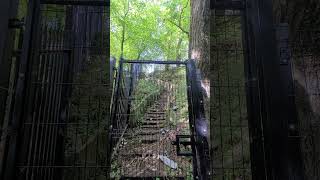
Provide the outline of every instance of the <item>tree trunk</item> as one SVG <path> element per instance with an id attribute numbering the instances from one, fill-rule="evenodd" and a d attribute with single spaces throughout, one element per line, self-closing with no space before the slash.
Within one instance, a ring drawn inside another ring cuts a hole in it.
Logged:
<path id="1" fill-rule="evenodd" d="M 209 79 L 209 58 L 210 54 L 209 45 L 210 25 L 209 27 L 210 19 L 210 0 L 192 0 L 191 3 L 191 17 L 190 34 L 189 57 L 190 58 L 195 60 L 202 73 L 203 79 Z"/>
<path id="2" fill-rule="evenodd" d="M 210 124 L 211 120 L 210 115 L 210 76 L 209 78 L 210 72 L 210 41 L 210 23 L 211 13 L 210 4 L 210 0 L 191 0 L 191 17 L 189 37 L 189 59 L 195 59 L 197 66 L 200 70 L 201 74 L 201 81 L 202 91 L 204 95 L 204 106 L 205 114 L 208 124 L 208 128 L 211 127 Z M 213 145 L 212 144 L 212 138 L 209 142 L 209 146 Z M 210 137 L 210 130 L 207 136 Z"/>
<path id="3" fill-rule="evenodd" d="M 190 40 L 189 49 L 189 59 L 193 59 L 196 61 L 197 65 L 201 72 L 201 85 L 203 89 L 204 96 L 204 103 L 206 115 L 207 119 L 209 119 L 209 112 L 210 103 L 209 105 L 210 91 L 210 82 L 209 77 L 210 65 L 210 47 L 209 49 L 210 41 L 210 19 L 211 15 L 210 11 L 210 0 L 191 0 L 191 20 L 190 25 L 189 42 Z"/>

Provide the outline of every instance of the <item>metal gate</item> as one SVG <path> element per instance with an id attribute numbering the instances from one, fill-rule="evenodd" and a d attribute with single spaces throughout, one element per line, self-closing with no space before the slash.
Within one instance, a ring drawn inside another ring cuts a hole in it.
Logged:
<path id="1" fill-rule="evenodd" d="M 116 83 L 116 87 L 113 98 L 111 122 L 109 136 L 111 144 L 110 149 L 111 154 L 110 161 L 110 179 L 209 179 L 209 166 L 208 168 L 209 157 L 207 137 L 208 135 L 208 126 L 204 114 L 202 95 L 195 65 L 192 60 L 185 62 L 155 61 L 126 61 L 121 58 Z"/>
<path id="2" fill-rule="evenodd" d="M 319 30 L 300 30 L 295 41 L 289 42 L 285 25 L 275 26 L 272 19 L 272 0 L 215 0 L 211 5 L 215 21 L 211 24 L 213 35 L 211 39 L 211 82 L 210 141 L 208 146 L 206 123 L 204 115 L 202 96 L 195 66 L 192 61 L 180 62 L 120 61 L 112 102 L 111 116 L 109 110 L 112 85 L 109 80 L 108 46 L 109 41 L 108 0 L 32 0 L 26 1 L 10 0 L 1 0 L 0 5 L 1 15 L 0 58 L 0 136 L 0 179 L 36 179 L 94 179 L 151 177 L 160 179 L 170 177 L 189 179 L 304 179 L 316 179 L 319 175 L 319 74 L 318 49 Z M 181 81 L 186 83 L 182 86 L 173 83 L 174 78 L 160 79 L 163 68 L 169 72 L 174 69 L 182 72 Z M 138 89 L 142 89 L 139 82 L 152 83 L 155 88 L 145 94 L 139 94 Z M 179 113 L 188 101 L 188 115 Z M 180 93 L 181 101 L 176 99 Z M 210 144 L 210 157 L 208 150 Z"/>
<path id="3" fill-rule="evenodd" d="M 20 21 L 18 19 L 12 20 L 10 26 L 22 29 L 20 48 L 12 54 L 18 59 L 12 65 L 10 77 L 10 92 L 7 97 L 6 108 L 1 136 L 1 149 L 0 156 L 1 164 L 0 178 L 5 180 L 18 179 L 24 180 L 29 179 L 35 180 L 64 179 L 93 179 L 106 178 L 107 135 L 105 129 L 107 125 L 108 111 L 110 103 L 108 61 L 108 15 L 109 1 L 76 1 L 66 0 L 56 1 L 31 0 L 27 1 L 13 1 L 25 18 Z"/>
<path id="4" fill-rule="evenodd" d="M 317 40 L 319 36 L 317 29 L 299 29 L 293 37 L 289 37 L 289 24 L 276 24 L 274 20 L 273 2 L 269 0 L 235 0 L 226 1 L 220 0 L 215 0 L 211 5 L 214 22 L 212 26 L 211 51 L 212 62 L 211 95 L 211 122 L 210 126 L 211 134 L 212 170 L 214 179 L 317 179 L 319 174 L 318 167 L 319 153 L 319 144 L 316 137 L 318 133 L 318 121 L 319 89 Z"/>

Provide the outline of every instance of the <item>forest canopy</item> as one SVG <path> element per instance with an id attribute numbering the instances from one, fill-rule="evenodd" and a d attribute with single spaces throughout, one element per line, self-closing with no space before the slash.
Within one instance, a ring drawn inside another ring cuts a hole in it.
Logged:
<path id="1" fill-rule="evenodd" d="M 139 59 L 144 60 L 148 59 L 175 60 L 182 60 L 187 59 L 188 55 L 190 16 L 190 0 L 115 0 L 111 2 L 110 16 L 111 14 L 110 31 L 111 46 L 110 51 L 111 55 L 118 59 L 121 55 L 126 59 Z"/>

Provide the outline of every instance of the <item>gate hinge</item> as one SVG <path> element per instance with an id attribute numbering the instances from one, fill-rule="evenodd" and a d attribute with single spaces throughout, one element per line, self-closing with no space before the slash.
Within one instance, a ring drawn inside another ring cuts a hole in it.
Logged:
<path id="1" fill-rule="evenodd" d="M 19 29 L 24 27 L 25 25 L 24 18 L 20 19 L 22 20 L 18 19 L 14 18 L 15 19 L 9 19 L 9 22 L 8 27 L 14 29 Z"/>

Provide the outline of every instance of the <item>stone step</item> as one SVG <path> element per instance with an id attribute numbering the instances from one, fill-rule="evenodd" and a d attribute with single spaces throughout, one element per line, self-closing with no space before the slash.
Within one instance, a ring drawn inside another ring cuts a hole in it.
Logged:
<path id="1" fill-rule="evenodd" d="M 125 139 L 128 141 L 135 140 L 136 144 L 137 143 L 149 144 L 154 143 L 160 140 L 160 136 L 158 135 L 159 136 L 155 135 L 145 135 L 141 136 L 137 135 L 138 136 L 134 136 L 128 137 Z"/>
<path id="2" fill-rule="evenodd" d="M 119 179 L 121 180 L 168 180 L 166 179 L 175 180 L 185 180 L 185 177 L 173 176 L 151 176 L 145 175 L 145 177 L 142 173 L 142 175 L 139 175 L 139 177 L 132 175 L 134 176 L 127 176 L 129 175 L 123 176 Z"/>
<path id="3" fill-rule="evenodd" d="M 162 124 L 158 124 L 160 125 L 142 125 L 141 128 L 146 129 L 148 128 L 153 129 L 157 129 L 162 128 L 165 126 Z"/>
<path id="4" fill-rule="evenodd" d="M 165 106 L 164 105 L 161 105 L 157 106 L 151 106 L 147 109 L 150 110 L 164 110 L 165 108 Z"/>
<path id="5" fill-rule="evenodd" d="M 142 125 L 163 125 L 161 124 L 165 122 L 162 120 L 158 121 L 160 120 L 150 120 L 142 122 Z"/>
<path id="6" fill-rule="evenodd" d="M 158 116 L 150 115 L 146 115 L 148 116 L 144 117 L 145 119 L 154 120 L 159 120 L 157 119 L 164 120 L 165 118 L 165 116 Z"/>
<path id="7" fill-rule="evenodd" d="M 145 129 L 136 133 L 138 134 L 136 135 L 155 135 L 160 134 L 160 131 L 158 130 L 149 130 Z"/>
<path id="8" fill-rule="evenodd" d="M 167 120 L 163 117 L 149 117 L 145 118 L 145 121 L 162 121 Z"/>
<path id="9" fill-rule="evenodd" d="M 164 106 L 152 106 L 147 109 L 150 111 L 161 111 L 159 110 L 164 111 L 166 110 L 166 107 Z"/>
<path id="10" fill-rule="evenodd" d="M 151 157 L 155 155 L 156 154 L 148 153 L 120 153 L 117 155 L 122 156 L 127 158 L 131 158 L 144 157 Z"/>
<path id="11" fill-rule="evenodd" d="M 161 109 L 149 109 L 147 113 L 165 113 L 165 110 Z"/>
<path id="12" fill-rule="evenodd" d="M 150 114 L 150 112 L 146 114 L 145 117 L 165 117 L 165 114 L 163 113 L 153 113 L 151 112 Z"/>
<path id="13" fill-rule="evenodd" d="M 160 139 L 161 135 L 158 133 L 150 134 L 146 133 L 144 134 L 136 134 L 131 136 L 127 136 L 126 140 L 127 139 L 140 139 L 138 140 L 147 139 Z"/>
<path id="14" fill-rule="evenodd" d="M 143 139 L 139 140 L 142 142 L 140 143 L 147 144 L 151 144 L 156 142 L 160 140 L 157 138 L 151 138 L 153 139 L 150 138 L 148 139 Z"/>
<path id="15" fill-rule="evenodd" d="M 147 114 L 154 115 L 162 115 L 166 113 L 162 111 L 158 111 L 160 112 L 147 112 Z"/>

